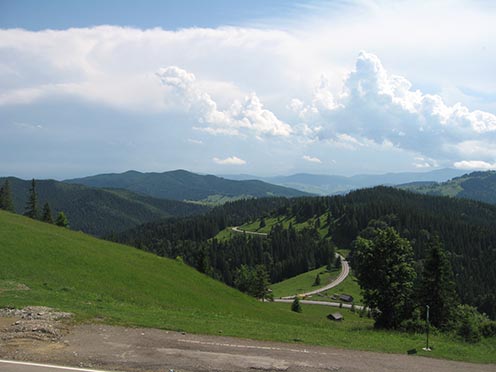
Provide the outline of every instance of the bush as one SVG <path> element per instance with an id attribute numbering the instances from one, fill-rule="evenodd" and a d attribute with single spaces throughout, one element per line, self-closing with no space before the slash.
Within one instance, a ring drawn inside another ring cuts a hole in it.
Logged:
<path id="1" fill-rule="evenodd" d="M 481 328 L 482 324 L 488 320 L 486 316 L 478 312 L 476 308 L 468 305 L 459 305 L 456 309 L 455 323 L 451 325 L 451 326 L 462 339 L 467 342 L 474 343 L 481 341 Z"/>
<path id="2" fill-rule="evenodd" d="M 481 324 L 480 329 L 481 332 L 484 337 L 492 337 L 496 336 L 496 321 L 492 321 L 489 320 L 485 321 Z"/>

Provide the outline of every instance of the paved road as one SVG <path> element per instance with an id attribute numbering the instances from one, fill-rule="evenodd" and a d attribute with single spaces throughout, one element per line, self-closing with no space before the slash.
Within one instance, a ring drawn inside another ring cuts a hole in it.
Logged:
<path id="1" fill-rule="evenodd" d="M 333 281 L 325 286 L 309 292 L 297 294 L 290 296 L 286 296 L 279 299 L 274 299 L 275 302 L 291 302 L 296 296 L 303 297 L 307 297 L 316 294 L 324 292 L 328 290 L 337 286 L 345 280 L 349 274 L 350 268 L 348 263 L 342 255 L 336 254 L 341 260 L 342 265 L 342 269 L 340 275 Z M 308 300 L 302 300 L 301 303 L 306 304 L 312 304 L 319 305 L 340 307 L 342 305 L 340 303 L 332 302 L 316 301 Z M 239 233 L 244 233 L 254 235 L 263 236 L 267 236 L 267 233 L 252 232 L 250 231 L 242 230 L 238 227 L 231 227 L 232 231 Z M 343 307 L 347 308 L 351 308 L 351 304 L 343 304 L 342 308 Z M 356 306 L 357 309 L 361 310 L 362 306 Z"/>
<path id="2" fill-rule="evenodd" d="M 336 302 L 321 301 L 311 300 L 300 300 L 300 303 L 303 304 L 318 305 L 336 307 L 340 307 L 344 308 L 351 309 L 352 305 L 352 304 L 343 304 Z M 292 303 L 294 299 L 290 299 L 282 298 L 280 299 L 274 299 L 274 302 L 288 303 Z M 355 304 L 355 309 L 358 310 L 362 310 L 364 306 L 356 305 Z"/>
<path id="3" fill-rule="evenodd" d="M 65 371 L 86 372 L 106 372 L 104 371 L 91 369 L 72 367 L 61 366 L 55 365 L 34 363 L 30 362 L 14 361 L 4 360 L 0 360 L 0 372 L 61 372 Z"/>
<path id="4" fill-rule="evenodd" d="M 298 294 L 290 296 L 282 297 L 282 299 L 294 299 L 295 296 L 306 297 L 323 292 L 327 290 L 335 287 L 344 281 L 349 274 L 350 269 L 348 263 L 343 256 L 337 254 L 337 256 L 341 258 L 342 268 L 340 275 L 333 281 L 325 286 L 309 292 L 303 293 Z"/>
<path id="5" fill-rule="evenodd" d="M 267 236 L 269 234 L 265 233 L 255 232 L 244 230 L 239 229 L 239 227 L 231 227 L 232 231 L 239 233 L 245 233 L 251 235 L 263 236 Z"/>
<path id="6" fill-rule="evenodd" d="M 98 369 L 137 372 L 168 372 L 171 368 L 178 372 L 203 372 L 207 371 L 226 372 L 274 371 L 283 372 L 327 372 L 331 371 L 350 372 L 395 372 L 399 371 L 416 372 L 425 371 L 448 372 L 494 372 L 496 365 L 490 365 L 463 363 L 416 356 L 406 355 L 406 349 L 411 348 L 421 349 L 422 345 L 412 342 L 405 346 L 404 354 L 385 354 L 361 351 L 346 350 L 293 343 L 266 342 L 230 337 L 186 334 L 161 330 L 137 328 L 127 328 L 98 325 L 81 325 L 76 327 L 58 344 L 33 342 L 32 347 L 24 343 L 23 356 L 26 360 L 48 360 L 54 364 L 93 366 Z M 4 369 L 1 372 L 63 372 L 64 370 L 28 369 L 24 370 Z M 4 348 L 2 344 L 0 348 L 0 355 L 15 346 Z M 333 332 L 330 327 L 321 332 Z M 287 337 L 298 337 L 289 332 Z M 74 369 L 80 372 L 88 370 Z"/>

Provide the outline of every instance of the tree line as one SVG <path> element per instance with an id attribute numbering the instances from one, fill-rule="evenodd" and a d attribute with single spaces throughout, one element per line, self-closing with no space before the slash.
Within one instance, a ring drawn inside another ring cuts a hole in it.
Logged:
<path id="1" fill-rule="evenodd" d="M 482 314 L 473 307 L 461 304 L 456 290 L 452 268 L 442 244 L 438 236 L 432 236 L 428 243 L 428 252 L 422 270 L 416 273 L 413 248 L 409 241 L 401 236 L 394 228 L 381 221 L 372 220 L 367 228 L 360 233 L 358 238 L 353 242 L 351 264 L 361 288 L 365 303 L 372 311 L 376 327 L 421 332 L 430 325 L 444 332 L 455 333 L 467 342 L 479 342 L 482 336 L 496 336 L 496 322 L 490 320 L 486 314 Z"/>
<path id="2" fill-rule="evenodd" d="M 44 203 L 41 213 L 40 212 L 38 204 L 38 194 L 36 190 L 36 183 L 35 179 L 32 179 L 30 188 L 28 193 L 24 215 L 30 218 L 63 227 L 69 227 L 69 222 L 64 212 L 60 211 L 57 215 L 56 219 L 54 220 L 50 206 L 48 202 Z M 10 184 L 8 179 L 6 179 L 2 187 L 0 187 L 0 209 L 15 213 L 15 209 Z"/>
<path id="3" fill-rule="evenodd" d="M 269 283 L 275 283 L 324 265 L 334 265 L 335 259 L 335 245 L 328 239 L 321 239 L 315 228 L 306 228 L 298 231 L 291 225 L 286 229 L 280 223 L 274 226 L 266 238 L 245 234 L 238 234 L 227 240 L 219 240 L 208 237 L 217 230 L 208 218 L 180 220 L 175 224 L 160 224 L 160 235 L 152 234 L 150 229 L 152 225 L 148 224 L 144 226 L 144 230 L 134 229 L 132 233 L 112 237 L 122 243 L 133 244 L 139 248 L 149 251 L 162 256 L 173 258 L 180 256 L 183 261 L 200 271 L 252 295 L 258 296 L 261 291 L 252 289 L 262 277 L 266 277 Z M 194 226 L 195 219 L 198 223 Z"/>
<path id="4" fill-rule="evenodd" d="M 288 198 L 271 198 L 244 200 L 227 203 L 202 216 L 145 224 L 112 238 L 168 257 L 185 256 L 187 262 L 198 268 L 198 257 L 207 257 L 213 263 L 234 245 L 240 247 L 234 248 L 236 255 L 229 265 L 237 267 L 242 264 L 255 265 L 264 261 L 251 262 L 248 256 L 258 256 L 251 250 L 255 244 L 269 245 L 271 238 L 264 243 L 254 243 L 250 237 L 239 237 L 232 242 L 212 242 L 215 235 L 228 226 L 234 226 L 268 217 L 292 217 L 299 223 L 313 218 L 321 224 L 320 228 L 328 231 L 325 239 L 338 247 L 349 248 L 363 230 L 367 230 L 370 221 L 380 221 L 395 229 L 412 247 L 415 273 L 420 278 L 429 253 L 432 238 L 437 235 L 445 248 L 447 259 L 452 267 L 456 291 L 461 303 L 472 305 L 496 320 L 496 257 L 496 206 L 468 200 L 422 195 L 387 187 L 377 187 L 353 192 L 343 196 Z M 296 253 L 289 248 L 283 252 L 293 258 L 289 264 L 282 256 L 272 257 L 273 263 L 268 269 L 272 281 L 287 277 L 297 272 L 295 266 L 303 270 L 312 266 L 313 259 L 299 260 Z M 228 283 L 233 283 L 233 270 L 217 269 L 217 277 Z M 274 232 L 274 242 L 279 241 L 278 233 Z M 245 257 L 247 262 L 240 262 L 237 257 Z M 215 269 L 224 265 L 220 263 L 211 266 Z M 319 239 L 308 239 L 316 245 Z M 243 256 L 241 249 L 248 253 Z"/>

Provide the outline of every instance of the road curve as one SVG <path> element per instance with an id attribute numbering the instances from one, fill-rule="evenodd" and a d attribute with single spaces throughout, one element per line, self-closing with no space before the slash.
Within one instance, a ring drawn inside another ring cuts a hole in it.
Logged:
<path id="1" fill-rule="evenodd" d="M 239 229 L 239 226 L 235 226 L 237 227 L 231 227 L 231 230 L 238 233 L 243 233 L 251 235 L 264 236 L 266 237 L 269 234 L 265 233 L 255 232 L 244 230 Z"/>
<path id="2" fill-rule="evenodd" d="M 341 273 L 339 275 L 335 280 L 328 284 L 322 287 L 312 291 L 274 299 L 274 302 L 291 302 L 296 296 L 301 297 L 306 297 L 326 291 L 337 286 L 345 280 L 349 274 L 350 270 L 349 264 L 343 256 L 337 254 L 335 255 L 341 259 L 342 267 Z M 341 303 L 318 301 L 306 300 L 302 300 L 301 303 L 305 304 L 309 304 L 329 306 L 334 306 L 339 307 Z M 266 236 L 269 234 L 265 233 L 253 232 L 240 229 L 238 225 L 234 227 L 231 227 L 231 230 L 238 233 L 244 233 L 254 235 L 262 236 Z M 351 304 L 343 304 L 342 307 L 351 308 Z M 359 309 L 363 308 L 360 306 L 355 306 L 355 308 Z"/>
<path id="3" fill-rule="evenodd" d="M 348 263 L 343 256 L 337 254 L 337 257 L 340 257 L 342 265 L 342 270 L 338 277 L 333 281 L 325 286 L 309 292 L 297 294 L 290 296 L 282 297 L 282 299 L 294 299 L 295 296 L 306 297 L 323 292 L 327 290 L 335 287 L 344 281 L 349 274 L 350 269 Z"/>

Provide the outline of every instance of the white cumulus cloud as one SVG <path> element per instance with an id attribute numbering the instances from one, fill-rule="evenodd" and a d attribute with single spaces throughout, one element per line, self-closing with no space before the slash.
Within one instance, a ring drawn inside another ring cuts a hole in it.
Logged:
<path id="1" fill-rule="evenodd" d="M 213 160 L 216 164 L 225 165 L 242 165 L 246 164 L 246 161 L 235 156 L 231 156 L 224 159 L 219 159 L 221 158 L 214 157 Z"/>
<path id="2" fill-rule="evenodd" d="M 457 162 L 453 164 L 455 168 L 459 169 L 470 170 L 491 170 L 496 169 L 496 163 L 490 163 L 485 161 L 477 160 L 465 160 Z"/>
<path id="3" fill-rule="evenodd" d="M 158 71 L 157 75 L 165 87 L 172 89 L 186 109 L 196 116 L 203 127 L 195 127 L 208 133 L 215 134 L 237 135 L 251 131 L 257 135 L 288 136 L 292 133 L 291 127 L 277 118 L 274 113 L 264 108 L 258 96 L 254 93 L 246 97 L 243 102 L 236 100 L 225 110 L 220 110 L 217 104 L 208 93 L 203 91 L 197 83 L 195 75 L 176 66 L 169 66 Z"/>
<path id="4" fill-rule="evenodd" d="M 322 163 L 321 159 L 307 155 L 302 156 L 303 160 L 313 163 L 321 164 Z"/>
<path id="5" fill-rule="evenodd" d="M 455 146 L 466 151 L 468 141 L 484 140 L 496 146 L 496 115 L 478 110 L 473 111 L 459 103 L 449 106 L 439 95 L 425 94 L 417 89 L 413 89 L 411 83 L 405 77 L 389 74 L 377 56 L 366 52 L 360 52 L 354 69 L 345 79 L 343 89 L 334 96 L 325 79 L 321 80 L 309 105 L 298 99 L 293 99 L 289 107 L 298 113 L 300 120 L 310 127 L 322 128 L 318 133 L 319 138 L 338 147 L 353 149 L 364 146 L 382 144 L 419 154 L 430 161 L 417 161 L 415 167 L 428 167 L 437 165 L 436 159 L 447 161 L 458 155 L 452 151 Z"/>

